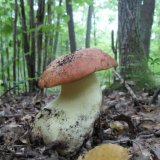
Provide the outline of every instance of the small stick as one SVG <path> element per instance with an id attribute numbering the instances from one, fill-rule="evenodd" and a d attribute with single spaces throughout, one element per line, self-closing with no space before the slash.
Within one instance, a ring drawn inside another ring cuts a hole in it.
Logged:
<path id="1" fill-rule="evenodd" d="M 152 104 L 155 104 L 159 94 L 160 94 L 160 88 L 158 88 L 154 93 L 154 94 L 150 102 L 150 106 Z"/>
<path id="2" fill-rule="evenodd" d="M 121 82 L 122 83 L 124 84 L 126 88 L 129 92 L 132 97 L 135 101 L 138 101 L 138 99 L 136 95 L 131 88 L 127 82 L 123 79 L 119 73 L 114 70 L 113 71 L 113 72 L 115 75 Z"/>

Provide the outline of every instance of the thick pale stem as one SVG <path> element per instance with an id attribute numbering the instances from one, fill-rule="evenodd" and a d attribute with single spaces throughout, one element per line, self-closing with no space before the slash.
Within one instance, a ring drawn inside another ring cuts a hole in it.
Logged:
<path id="1" fill-rule="evenodd" d="M 37 116 L 35 120 L 34 127 L 33 131 L 36 136 L 38 135 L 42 137 L 47 144 L 54 141 L 60 141 L 68 144 L 68 151 L 73 151 L 79 147 L 83 142 L 86 137 L 92 130 L 94 122 L 98 115 L 99 115 L 102 98 L 101 89 L 100 91 L 99 83 L 94 73 L 78 81 L 68 84 L 62 86 L 61 93 L 58 97 L 47 105 Z"/>

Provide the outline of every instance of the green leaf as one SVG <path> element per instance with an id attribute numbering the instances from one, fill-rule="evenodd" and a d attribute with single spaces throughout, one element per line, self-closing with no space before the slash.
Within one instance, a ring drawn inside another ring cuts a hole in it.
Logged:
<path id="1" fill-rule="evenodd" d="M 55 25 L 51 24 L 47 24 L 49 25 L 41 25 L 42 32 L 45 32 L 54 31 L 55 27 Z"/>
<path id="2" fill-rule="evenodd" d="M 60 15 L 63 15 L 65 10 L 64 6 L 56 6 L 55 9 L 56 13 Z"/>
<path id="3" fill-rule="evenodd" d="M 62 18 L 65 23 L 69 23 L 68 22 L 70 19 L 71 18 L 67 15 L 63 15 L 63 17 Z"/>

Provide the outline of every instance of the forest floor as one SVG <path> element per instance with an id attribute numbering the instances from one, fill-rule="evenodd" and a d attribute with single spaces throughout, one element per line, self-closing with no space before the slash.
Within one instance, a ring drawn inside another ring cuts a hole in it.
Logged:
<path id="1" fill-rule="evenodd" d="M 130 95 L 127 91 L 112 91 L 104 96 L 101 113 L 99 117 L 96 121 L 94 126 L 94 130 L 92 136 L 87 139 L 77 153 L 75 153 L 72 155 L 65 156 L 61 156 L 57 153 L 56 148 L 63 147 L 59 144 L 55 145 L 44 145 L 41 141 L 33 143 L 30 139 L 31 129 L 29 124 L 32 122 L 35 116 L 39 111 L 47 102 L 56 97 L 56 95 L 50 96 L 28 95 L 24 95 L 17 96 L 13 95 L 8 96 L 6 95 L 0 98 L 0 160 L 60 160 L 76 160 L 78 156 L 96 146 L 103 143 L 111 143 L 118 144 L 124 147 L 128 148 L 129 152 L 130 159 L 135 160 L 160 160 L 160 105 L 149 105 L 150 100 L 153 94 L 153 91 L 144 91 L 136 93 L 137 97 L 142 100 L 137 103 L 133 102 L 133 101 Z"/>

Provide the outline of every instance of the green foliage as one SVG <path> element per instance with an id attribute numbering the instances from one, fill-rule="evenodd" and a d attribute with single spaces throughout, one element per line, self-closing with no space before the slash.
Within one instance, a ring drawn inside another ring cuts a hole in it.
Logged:
<path id="1" fill-rule="evenodd" d="M 77 5 L 83 6 L 85 2 L 86 3 L 89 5 L 93 3 L 93 0 L 74 0 L 74 3 L 79 4 Z"/>
<path id="2" fill-rule="evenodd" d="M 12 86 L 18 85 L 21 91 L 23 92 L 25 87 L 28 86 L 26 81 L 33 80 L 28 77 L 27 72 L 25 57 L 26 55 L 31 53 L 24 54 L 23 46 L 22 33 L 22 20 L 20 6 L 18 1 L 17 35 L 16 44 L 17 42 L 17 56 L 14 60 L 13 50 L 14 52 L 13 39 L 13 27 L 15 15 L 14 12 L 14 1 L 6 0 L 0 0 L 0 45 L 0 92 L 4 91 L 4 81 L 9 87 L 9 83 Z M 96 47 L 101 49 L 105 51 L 109 54 L 114 57 L 111 47 L 111 29 L 115 30 L 115 34 L 116 36 L 117 14 L 117 8 L 118 0 L 103 0 L 99 1 L 87 0 L 74 0 L 72 4 L 73 6 L 73 11 L 76 35 L 77 49 L 84 48 L 85 44 L 86 27 L 86 23 L 88 11 L 88 6 L 94 2 L 94 16 L 92 20 L 91 41 L 91 47 Z M 30 21 L 29 6 L 27 1 L 24 1 L 25 5 L 25 9 L 27 29 L 27 35 L 29 35 L 29 41 L 31 44 L 31 40 L 30 40 L 32 32 L 35 32 L 35 39 L 38 31 L 41 30 L 43 35 L 42 54 L 42 61 L 44 61 L 44 57 L 46 41 L 46 36 L 48 36 L 47 60 L 47 64 L 54 58 L 59 56 L 70 52 L 67 24 L 69 20 L 69 16 L 67 16 L 65 9 L 65 5 L 64 0 L 61 6 L 58 6 L 59 2 L 59 1 L 52 2 L 51 11 L 51 16 L 47 12 L 48 7 L 46 2 L 45 11 L 44 24 L 37 26 L 37 20 L 36 16 L 37 8 L 37 1 L 35 1 L 34 8 L 34 12 L 35 28 L 30 28 Z M 159 81 L 160 69 L 160 26 L 159 28 L 160 20 L 160 2 L 156 0 L 156 9 L 152 31 L 149 62 L 148 60 L 149 71 L 145 72 L 137 72 L 134 80 L 142 83 L 142 85 L 151 86 Z M 113 79 L 112 74 L 112 70 L 107 71 L 103 71 L 97 73 L 103 89 L 111 86 Z M 56 55 L 54 55 L 53 50 L 53 45 L 55 40 L 55 36 L 58 31 L 59 35 L 58 44 L 57 48 Z M 13 62 L 16 62 L 16 72 L 17 78 L 16 83 L 13 79 Z M 57 17 L 60 16 L 60 25 L 57 26 Z M 38 60 L 38 53 L 36 48 L 36 65 Z M 1 64 L 2 56 L 4 61 L 3 69 Z M 9 57 L 7 58 L 6 47 L 9 52 Z M 53 91 L 60 91 L 57 88 Z M 10 72 L 10 77 L 8 74 L 8 69 Z M 4 80 L 3 78 L 2 69 L 4 74 Z M 49 92 L 51 93 L 53 89 L 50 89 Z M 147 78 L 150 81 L 146 81 Z M 51 20 L 49 21 L 49 16 Z M 38 77 L 35 77 L 36 80 Z"/>

